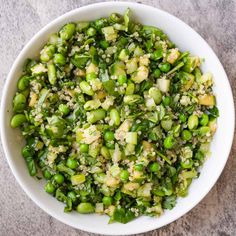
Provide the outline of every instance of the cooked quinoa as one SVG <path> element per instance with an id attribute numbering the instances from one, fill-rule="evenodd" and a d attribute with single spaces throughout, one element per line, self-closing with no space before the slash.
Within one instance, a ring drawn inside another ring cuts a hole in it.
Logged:
<path id="1" fill-rule="evenodd" d="M 50 36 L 48 41 L 42 49 L 38 58 L 27 60 L 17 84 L 18 89 L 13 100 L 13 116 L 11 122 L 13 128 L 19 127 L 26 143 L 21 151 L 30 175 L 46 178 L 45 191 L 65 204 L 65 212 L 93 213 L 106 214 L 110 217 L 110 222 L 126 223 L 141 215 L 160 216 L 165 209 L 171 209 L 175 206 L 178 197 L 185 197 L 193 179 L 198 178 L 199 170 L 210 151 L 210 143 L 216 130 L 216 121 L 219 112 L 216 106 L 216 100 L 212 90 L 213 78 L 211 73 L 202 73 L 200 68 L 202 61 L 198 56 L 194 56 L 187 52 L 181 52 L 160 29 L 153 26 L 146 26 L 131 20 L 129 8 L 123 16 L 113 13 L 108 17 L 89 22 L 69 23 L 63 26 L 59 32 Z"/>

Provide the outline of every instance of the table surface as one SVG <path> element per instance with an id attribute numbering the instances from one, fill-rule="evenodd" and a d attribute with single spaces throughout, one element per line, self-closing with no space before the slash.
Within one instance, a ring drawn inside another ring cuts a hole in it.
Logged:
<path id="1" fill-rule="evenodd" d="M 232 0 L 225 1 L 221 0 L 215 1 L 194 0 L 184 1 L 179 0 L 175 1 L 167 0 L 140 0 L 139 3 L 147 4 L 167 11 L 183 20 L 203 36 L 217 54 L 225 69 L 228 76 L 234 93 L 236 92 L 236 1 Z M 0 57 L 2 62 L 0 65 L 0 96 L 2 91 L 6 77 L 14 60 L 23 47 L 35 33 L 52 20 L 66 12 L 84 5 L 101 1 L 83 0 L 61 0 L 59 5 L 57 0 L 27 0 L 0 0 L 0 27 L 1 31 L 0 38 Z M 225 168 L 217 183 L 200 204 L 187 214 L 173 223 L 160 229 L 142 235 L 180 236 L 183 235 L 236 235 L 236 160 L 234 157 L 236 150 L 236 140 L 233 145 L 229 159 Z M 0 186 L 2 194 L 0 194 L 0 236 L 43 235 L 57 236 L 62 235 L 91 235 L 91 234 L 80 231 L 63 224 L 48 215 L 38 207 L 30 200 L 17 183 L 10 170 L 5 158 L 1 146 L 0 149 L 0 156 L 1 160 L 0 171 Z"/>

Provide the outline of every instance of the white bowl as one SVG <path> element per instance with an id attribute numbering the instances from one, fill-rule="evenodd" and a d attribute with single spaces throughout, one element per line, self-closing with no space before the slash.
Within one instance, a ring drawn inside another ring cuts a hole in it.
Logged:
<path id="1" fill-rule="evenodd" d="M 146 5 L 127 2 L 107 2 L 87 6 L 73 10 L 51 22 L 36 34 L 24 48 L 15 61 L 8 76 L 3 93 L 1 108 L 1 134 L 4 151 L 10 167 L 18 182 L 31 199 L 41 208 L 49 214 L 64 223 L 76 228 L 94 233 L 116 235 L 140 233 L 159 228 L 177 219 L 186 213 L 199 203 L 214 185 L 221 173 L 226 163 L 231 147 L 234 131 L 234 107 L 231 89 L 225 72 L 220 62 L 214 52 L 199 34 L 179 19 L 161 10 Z M 108 217 L 95 214 L 89 215 L 84 215 L 74 212 L 69 214 L 63 212 L 64 205 L 48 194 L 44 192 L 43 185 L 44 181 L 39 181 L 29 176 L 24 160 L 21 156 L 21 148 L 24 143 L 17 138 L 20 130 L 15 130 L 10 127 L 10 121 L 12 114 L 12 100 L 16 90 L 16 84 L 26 58 L 35 57 L 48 38 L 51 33 L 56 32 L 67 22 L 74 22 L 86 20 L 92 20 L 106 16 L 113 12 L 123 13 L 129 7 L 132 11 L 133 17 L 139 22 L 149 25 L 153 25 L 163 29 L 174 43 L 183 51 L 187 50 L 196 55 L 206 59 L 202 67 L 203 71 L 209 71 L 213 72 L 215 84 L 214 89 L 217 99 L 217 103 L 220 113 L 218 120 L 218 128 L 211 146 L 212 155 L 205 163 L 201 171 L 200 177 L 193 181 L 187 197 L 178 199 L 176 207 L 170 211 L 166 211 L 160 218 L 141 217 L 127 224 L 122 224 L 118 223 L 108 224 Z"/>

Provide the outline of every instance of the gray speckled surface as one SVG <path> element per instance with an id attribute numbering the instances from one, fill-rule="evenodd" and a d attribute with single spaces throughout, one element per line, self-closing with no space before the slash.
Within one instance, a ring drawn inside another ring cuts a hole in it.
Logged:
<path id="1" fill-rule="evenodd" d="M 222 63 L 227 73 L 234 92 L 236 92 L 236 1 L 231 0 L 223 1 L 197 1 L 193 0 L 183 1 L 179 0 L 175 1 L 167 0 L 140 0 L 139 2 L 154 6 L 167 11 L 182 19 L 202 35 L 215 51 Z M 0 54 L 1 58 L 0 69 L 0 96 L 7 75 L 13 62 L 20 51 L 32 36 L 41 28 L 52 20 L 64 13 L 78 7 L 100 1 L 82 0 L 62 0 L 59 5 L 57 0 L 9 0 L 0 0 Z M 173 223 L 158 230 L 143 235 L 179 236 L 184 235 L 236 235 L 236 159 L 234 158 L 236 150 L 236 142 L 234 142 L 230 156 L 226 166 L 218 182 L 200 204 L 187 214 Z M 90 234 L 71 228 L 59 222 L 48 215 L 39 208 L 27 197 L 14 178 L 9 168 L 1 147 L 0 152 L 1 163 L 0 168 L 0 186 L 1 190 L 0 199 L 0 236 L 43 235 L 90 235 Z"/>

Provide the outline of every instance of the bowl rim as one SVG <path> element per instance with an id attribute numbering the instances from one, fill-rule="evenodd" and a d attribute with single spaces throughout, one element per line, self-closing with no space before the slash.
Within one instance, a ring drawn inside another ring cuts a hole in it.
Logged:
<path id="1" fill-rule="evenodd" d="M 223 74 L 226 79 L 226 83 L 227 89 L 230 93 L 229 97 L 231 98 L 228 105 L 231 107 L 232 117 L 232 123 L 231 127 L 233 128 L 230 137 L 231 143 L 229 144 L 229 148 L 225 156 L 227 155 L 222 165 L 220 170 L 215 178 L 211 183 L 211 187 L 206 191 L 199 194 L 199 198 L 189 207 L 183 211 L 175 217 L 159 226 L 153 227 L 148 227 L 141 229 L 132 229 L 132 232 L 126 233 L 126 235 L 133 234 L 142 233 L 150 231 L 164 226 L 178 219 L 184 215 L 196 206 L 207 194 L 212 188 L 215 184 L 220 176 L 225 166 L 229 156 L 231 149 L 233 141 L 234 136 L 235 120 L 235 110 L 232 91 L 228 78 L 222 65 L 217 56 L 209 45 L 200 35 L 200 34 L 187 24 L 175 16 L 167 12 L 156 7 L 153 7 L 149 5 L 132 2 L 117 1 L 113 1 L 109 2 L 102 2 L 79 7 L 64 14 L 51 21 L 43 27 L 28 41 L 24 47 L 20 52 L 14 62 L 9 72 L 3 88 L 2 99 L 1 101 L 0 128 L 2 144 L 5 156 L 12 172 L 20 186 L 25 192 L 33 201 L 35 203 L 48 214 L 52 216 L 56 219 L 63 223 L 78 229 L 88 232 L 108 235 L 107 231 L 96 231 L 96 229 L 85 227 L 82 225 L 75 225 L 69 222 L 65 222 L 63 218 L 56 215 L 48 208 L 43 205 L 38 198 L 34 197 L 29 188 L 25 184 L 22 178 L 18 174 L 15 167 L 9 152 L 6 137 L 5 119 L 4 113 L 6 105 L 7 95 L 8 90 L 16 68 L 20 61 L 22 56 L 28 48 L 32 47 L 34 41 L 42 35 L 49 29 L 54 25 L 61 21 L 61 20 L 81 11 L 90 10 L 96 10 L 97 7 L 102 6 L 125 6 L 123 7 L 142 6 L 157 11 L 173 19 L 195 33 L 198 38 L 204 42 L 211 52 L 215 57 L 215 59 L 221 68 Z M 120 235 L 125 233 L 113 232 L 112 235 Z"/>

